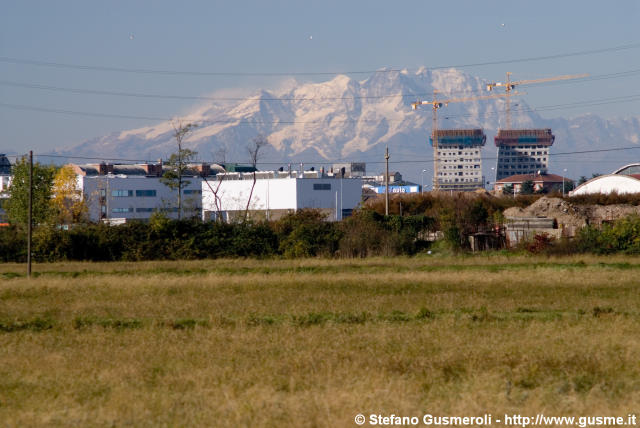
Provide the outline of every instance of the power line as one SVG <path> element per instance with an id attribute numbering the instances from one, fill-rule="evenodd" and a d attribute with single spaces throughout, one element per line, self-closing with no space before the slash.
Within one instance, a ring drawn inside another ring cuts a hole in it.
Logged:
<path id="1" fill-rule="evenodd" d="M 222 72 L 156 69 L 116 67 L 81 64 L 75 64 L 1 56 L 0 62 L 14 64 L 91 71 L 98 71 L 143 74 L 169 75 L 210 76 L 227 76 L 242 77 L 263 76 L 267 77 L 288 76 L 302 76 L 350 74 L 365 74 L 399 72 L 404 70 L 396 68 L 386 68 L 375 70 L 367 70 L 320 72 L 316 71 L 308 72 L 250 72 L 226 71 Z M 624 45 L 556 54 L 550 55 L 512 59 L 450 65 L 444 65 L 429 67 L 430 70 L 453 68 L 464 68 L 538 61 L 621 51 L 640 48 L 640 43 L 633 43 Z"/>
<path id="2" fill-rule="evenodd" d="M 33 83 L 0 80 L 0 85 L 14 87 L 80 94 L 115 96 L 158 99 L 187 100 L 222 101 L 314 101 L 337 100 L 374 99 L 399 98 L 410 98 L 430 96 L 433 93 L 424 93 L 377 95 L 325 97 L 225 97 L 195 96 L 168 94 L 154 94 L 134 92 L 102 90 L 63 87 Z M 634 76 L 640 74 L 640 69 L 604 74 L 569 81 L 538 83 L 532 85 L 539 86 L 578 83 Z M 452 91 L 440 94 L 446 96 L 457 94 L 471 94 L 485 92 L 481 89 L 476 90 Z M 524 84 L 521 86 L 531 86 L 532 84 Z"/>
<path id="3" fill-rule="evenodd" d="M 0 103 L 0 107 L 23 110 L 81 116 L 141 120 L 164 121 L 168 121 L 172 119 L 167 117 L 159 117 L 101 113 L 79 111 L 8 103 Z M 512 110 L 515 112 L 533 112 L 546 111 L 603 105 L 635 101 L 640 100 L 640 93 L 628 96 L 614 97 L 545 106 L 534 108 L 524 108 Z M 278 125 L 307 124 L 326 124 L 326 121 L 267 121 L 261 120 L 251 121 L 240 119 L 209 120 L 200 118 L 193 118 L 194 123 L 206 125 L 211 124 L 254 125 L 263 125 L 267 124 Z M 345 120 L 332 120 L 332 123 L 348 123 L 371 122 L 378 122 L 382 119 L 347 119 Z M 459 114 L 455 115 L 447 115 L 442 118 L 446 119 L 476 116 L 473 114 Z M 490 112 L 485 112 L 480 116 L 485 117 L 496 115 L 503 114 L 503 109 Z M 406 118 L 384 118 L 384 120 L 391 122 L 401 122 Z M 190 120 L 187 116 L 184 120 Z"/>
<path id="4" fill-rule="evenodd" d="M 375 96 L 356 96 L 334 97 L 275 97 L 271 98 L 255 97 L 219 97 L 197 96 L 157 94 L 100 90 L 96 90 L 53 86 L 31 83 L 26 83 L 7 81 L 0 81 L 0 85 L 16 87 L 64 92 L 79 94 L 104 95 L 143 98 L 191 100 L 222 101 L 304 101 L 327 100 L 375 99 L 424 96 L 428 94 L 399 94 Z"/>
<path id="5" fill-rule="evenodd" d="M 103 113 L 99 113 L 83 112 L 71 110 L 53 108 L 49 108 L 7 103 L 0 103 L 0 107 L 4 107 L 13 109 L 22 110 L 64 114 L 68 115 L 81 116 L 100 117 L 109 118 L 128 119 L 145 120 L 162 121 L 171 120 L 164 117 L 135 116 L 131 115 L 126 115 Z"/>
<path id="6" fill-rule="evenodd" d="M 34 154 L 34 157 L 89 160 L 106 161 L 139 162 L 147 162 L 151 163 L 158 161 L 152 160 L 117 158 L 104 157 L 72 156 L 48 154 Z M 628 146 L 614 148 L 570 151 L 554 153 L 549 153 L 548 156 L 556 156 L 575 155 L 636 150 L 640 149 L 640 146 Z M 345 159 L 329 160 L 331 159 L 324 159 L 320 160 L 316 160 L 269 162 L 258 162 L 262 165 L 276 165 L 297 164 L 301 163 L 310 164 L 323 165 L 337 163 L 348 163 L 357 161 Z M 426 158 L 422 159 L 402 159 L 389 162 L 395 164 L 425 163 L 433 162 L 434 158 Z M 481 156 L 480 159 L 484 161 L 497 160 L 497 156 Z M 205 163 L 222 163 L 233 164 L 242 162 L 201 161 Z M 386 161 L 367 161 L 368 164 L 382 164 Z M 14 155 L 11 157 L 21 157 L 21 155 Z"/>

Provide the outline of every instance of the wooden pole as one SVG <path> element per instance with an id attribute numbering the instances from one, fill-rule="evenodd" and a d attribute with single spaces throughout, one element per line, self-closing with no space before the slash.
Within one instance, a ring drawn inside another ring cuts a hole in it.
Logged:
<path id="1" fill-rule="evenodd" d="M 33 151 L 29 151 L 29 189 L 28 212 L 28 226 L 27 249 L 27 277 L 30 278 L 31 277 L 32 267 L 31 252 L 32 254 L 32 227 L 33 219 L 32 221 L 33 189 Z"/>
<path id="2" fill-rule="evenodd" d="M 389 215 L 389 157 L 388 145 L 386 148 L 385 156 L 386 166 L 385 182 L 386 186 L 385 191 L 385 215 Z"/>

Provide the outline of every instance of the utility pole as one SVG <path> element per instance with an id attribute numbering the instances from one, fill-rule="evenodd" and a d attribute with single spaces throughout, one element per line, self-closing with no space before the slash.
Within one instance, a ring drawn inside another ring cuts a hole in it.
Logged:
<path id="1" fill-rule="evenodd" d="M 182 167 L 182 157 L 181 159 L 182 153 L 182 136 L 178 140 L 178 220 L 181 220 L 182 216 Z"/>
<path id="2" fill-rule="evenodd" d="M 388 146 L 386 147 L 385 158 L 386 164 L 385 185 L 386 185 L 385 190 L 385 215 L 389 216 L 389 160 L 390 156 L 389 155 Z"/>
<path id="3" fill-rule="evenodd" d="M 32 265 L 31 255 L 32 251 L 31 249 L 32 245 L 32 221 L 33 189 L 33 151 L 29 151 L 29 190 L 28 213 L 28 228 L 27 251 L 27 277 L 30 278 L 31 277 Z"/>

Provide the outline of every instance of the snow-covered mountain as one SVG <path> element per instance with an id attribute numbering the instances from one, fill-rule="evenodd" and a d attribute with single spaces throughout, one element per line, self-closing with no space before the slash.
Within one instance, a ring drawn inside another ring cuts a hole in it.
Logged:
<path id="1" fill-rule="evenodd" d="M 249 162 L 247 147 L 257 135 L 266 136 L 269 145 L 262 153 L 263 168 L 274 167 L 270 162 L 303 162 L 308 165 L 330 164 L 335 161 L 368 161 L 367 171 L 371 173 L 381 172 L 384 149 L 388 145 L 391 155 L 392 169 L 402 171 L 407 178 L 420 181 L 423 169 L 431 170 L 432 151 L 426 142 L 433 120 L 430 106 L 412 110 L 411 103 L 418 99 L 432 99 L 434 89 L 438 91 L 438 98 L 452 98 L 484 94 L 485 81 L 456 69 L 431 71 L 423 68 L 416 72 L 383 70 L 361 81 L 342 75 L 321 83 L 300 83 L 293 81 L 278 89 L 260 91 L 243 99 L 211 101 L 195 108 L 181 119 L 186 123 L 193 122 L 199 125 L 184 141 L 187 148 L 197 151 L 202 159 L 232 162 Z M 590 114 L 570 119 L 545 120 L 535 113 L 516 111 L 529 109 L 521 98 L 514 110 L 513 123 L 515 127 L 551 127 L 556 135 L 555 152 L 563 152 L 625 146 L 640 144 L 640 118 L 606 120 Z M 152 159 L 165 158 L 176 149 L 172 123 L 165 122 L 157 125 L 115 133 L 83 142 L 73 147 L 59 150 L 58 154 L 111 158 Z M 439 128 L 483 127 L 488 137 L 483 153 L 487 157 L 496 157 L 492 138 L 504 120 L 504 98 L 450 104 L 439 110 Z M 577 177 L 590 171 L 589 165 L 564 161 L 568 157 L 558 157 L 558 164 L 568 169 L 567 175 Z M 483 162 L 484 174 L 490 179 L 493 160 Z M 607 156 L 605 152 L 592 154 L 591 161 Z M 550 170 L 562 174 L 562 169 L 553 169 L 556 159 L 552 158 Z M 431 173 L 424 173 L 425 182 L 430 181 Z M 616 166 L 612 165 L 599 172 L 607 172 Z"/>

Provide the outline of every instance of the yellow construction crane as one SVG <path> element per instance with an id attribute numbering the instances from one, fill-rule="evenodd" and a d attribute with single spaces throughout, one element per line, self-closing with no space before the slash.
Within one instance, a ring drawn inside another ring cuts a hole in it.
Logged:
<path id="1" fill-rule="evenodd" d="M 432 119 L 432 136 L 434 155 L 434 171 L 433 190 L 439 190 L 438 171 L 439 162 L 438 157 L 437 113 L 438 109 L 451 103 L 464 102 L 479 100 L 499 98 L 507 98 L 507 100 L 512 96 L 521 95 L 522 93 L 517 92 L 501 94 L 485 95 L 468 97 L 454 98 L 439 100 L 437 98 L 437 92 L 435 89 L 433 95 L 433 100 L 429 101 L 417 101 L 412 103 L 412 109 L 415 110 L 422 105 L 431 105 L 433 114 Z"/>
<path id="2" fill-rule="evenodd" d="M 554 81 L 575 79 L 587 77 L 589 74 L 564 75 L 546 78 L 529 80 L 511 81 L 511 72 L 506 72 L 506 82 L 495 82 L 487 84 L 487 90 L 490 91 L 497 87 L 504 87 L 507 97 L 505 102 L 506 104 L 506 129 L 511 129 L 511 112 L 510 95 L 516 95 L 510 92 L 520 85 L 534 84 Z"/>

